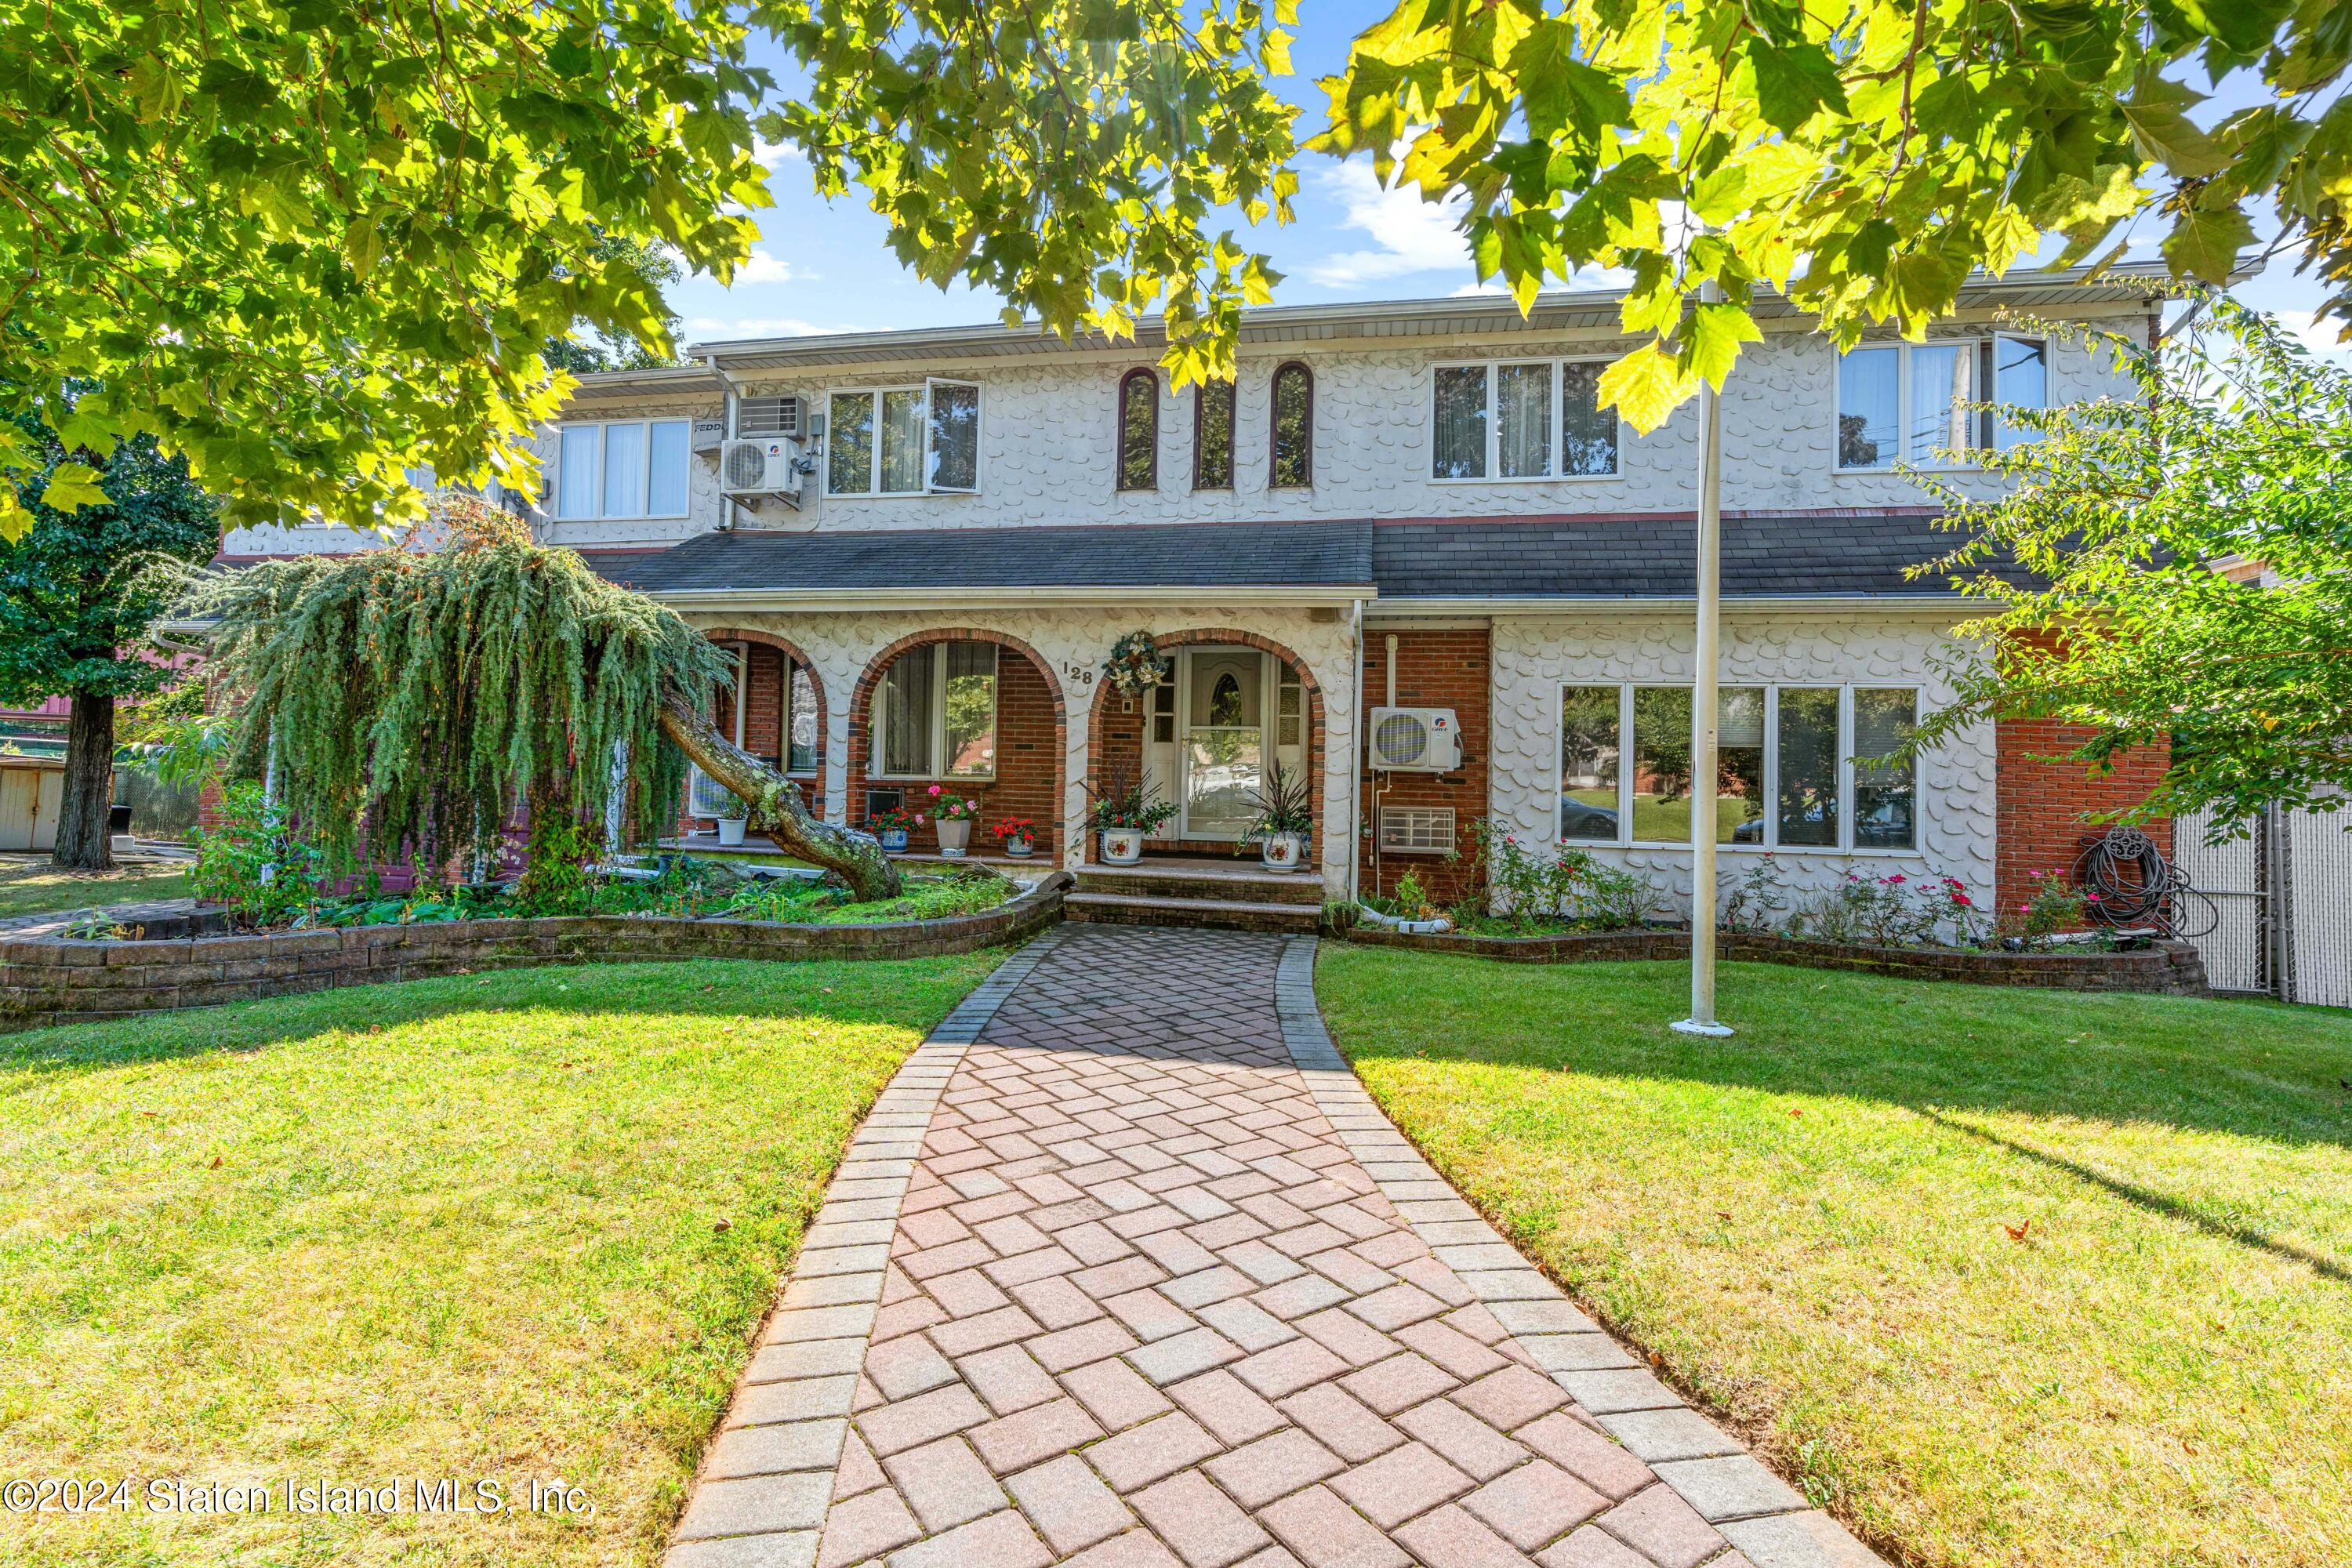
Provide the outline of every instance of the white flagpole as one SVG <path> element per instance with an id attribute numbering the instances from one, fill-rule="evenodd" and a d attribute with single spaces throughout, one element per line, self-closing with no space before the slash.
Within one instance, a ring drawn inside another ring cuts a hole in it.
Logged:
<path id="1" fill-rule="evenodd" d="M 1691 1016 L 1671 1026 L 1676 1032 L 1712 1037 L 1729 1037 L 1734 1031 L 1715 1016 L 1717 792 L 1721 448 L 1719 395 L 1704 381 L 1700 390 L 1700 470 L 1696 513 L 1696 620 L 1693 703 L 1690 798 L 1693 879 L 1691 915 Z M 1711 279 L 1701 285 L 1700 303 L 1715 303 L 1721 298 L 1718 285 Z"/>

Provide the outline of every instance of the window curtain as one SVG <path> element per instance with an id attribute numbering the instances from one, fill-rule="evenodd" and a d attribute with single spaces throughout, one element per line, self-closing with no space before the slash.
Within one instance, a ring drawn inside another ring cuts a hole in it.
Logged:
<path id="1" fill-rule="evenodd" d="M 1486 477 L 1486 371 L 1484 366 L 1439 368 L 1435 374 L 1433 477 L 1443 479 L 1482 479 Z"/>
<path id="2" fill-rule="evenodd" d="M 1943 461 L 1942 453 L 1965 453 L 1972 445 L 1969 438 L 1970 405 L 1975 400 L 1973 344 L 1935 343 L 1912 349 L 1912 410 L 1908 446 L 1912 461 L 1925 463 Z"/>
<path id="3" fill-rule="evenodd" d="M 1501 366 L 1498 373 L 1496 407 L 1499 468 L 1502 478 L 1542 477 L 1550 473 L 1551 401 L 1553 368 L 1549 363 Z"/>
<path id="4" fill-rule="evenodd" d="M 886 493 L 920 492 L 924 488 L 926 395 L 920 389 L 888 391 L 882 394 L 881 469 L 880 489 Z"/>
<path id="5" fill-rule="evenodd" d="M 932 775 L 930 750 L 933 676 L 936 650 L 927 646 L 909 651 L 894 662 L 877 692 L 873 725 L 878 736 L 884 773 L 896 776 L 926 777 Z"/>

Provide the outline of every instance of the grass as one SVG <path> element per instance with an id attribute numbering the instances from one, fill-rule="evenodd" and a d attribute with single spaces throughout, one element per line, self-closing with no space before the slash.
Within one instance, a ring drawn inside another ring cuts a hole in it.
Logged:
<path id="1" fill-rule="evenodd" d="M 64 872 L 52 869 L 45 860 L 0 865 L 0 919 L 100 905 L 183 898 L 190 894 L 185 868 L 131 867 L 103 873 Z"/>
<path id="2" fill-rule="evenodd" d="M 545 1568 L 651 1563 L 803 1225 L 855 1121 L 911 1047 L 1002 954 L 911 962 L 790 964 L 710 962 L 529 971 L 383 986 L 0 1037 L 0 1479 L 45 1475 L 274 1482 L 278 1506 L 268 1517 L 176 1517 L 134 1510 L 77 1518 L 0 1513 L 0 1562 L 48 1568 L 521 1564 Z M 512 1499 L 536 1479 L 583 1488 L 592 1518 L 528 1514 L 295 1518 L 283 1508 L 286 1478 L 364 1484 L 419 1477 L 496 1479 Z"/>
<path id="3" fill-rule="evenodd" d="M 1746 964 L 1723 967 L 1719 1012 L 1740 1030 L 1730 1041 L 1696 1041 L 1664 1027 L 1688 1009 L 1683 965 L 1620 963 L 1523 968 L 1447 955 L 1327 948 L 1318 985 L 1337 1037 L 1379 1101 L 1442 1170 L 1543 1265 L 1881 1549 L 1918 1565 L 2339 1565 L 2352 1555 L 2352 1015 L 2251 1003 L 2026 993 Z"/>

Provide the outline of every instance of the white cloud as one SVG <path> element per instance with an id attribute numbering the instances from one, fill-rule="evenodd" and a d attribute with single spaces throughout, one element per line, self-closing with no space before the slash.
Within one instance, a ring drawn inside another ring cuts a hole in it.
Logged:
<path id="1" fill-rule="evenodd" d="M 735 270 L 734 280 L 735 284 L 782 283 L 792 279 L 797 275 L 789 263 L 759 247 L 753 247 L 746 262 Z"/>
<path id="2" fill-rule="evenodd" d="M 683 322 L 688 336 L 697 340 L 720 340 L 742 338 L 784 337 L 860 331 L 855 327 L 819 323 L 795 318 L 727 318 L 701 316 L 688 318 Z"/>
<path id="3" fill-rule="evenodd" d="M 1329 287 L 1343 287 L 1422 272 L 1441 270 L 1469 271 L 1472 267 L 1466 237 L 1458 229 L 1465 202 L 1458 197 L 1442 204 L 1425 203 L 1415 186 L 1381 188 L 1369 163 L 1351 160 L 1318 173 L 1324 190 L 1342 205 L 1345 214 L 1338 226 L 1370 233 L 1380 247 L 1333 254 L 1299 268 L 1307 279 Z"/>
<path id="4" fill-rule="evenodd" d="M 753 155 L 760 163 L 770 169 L 775 169 L 781 163 L 804 161 L 805 153 L 794 144 L 788 142 L 774 142 L 755 139 Z"/>
<path id="5" fill-rule="evenodd" d="M 2340 364 L 2352 364 L 2352 343 L 2339 342 L 2337 334 L 2345 323 L 2334 317 L 2323 321 L 2311 310 L 2282 309 L 2273 312 L 2282 327 L 2298 339 L 2314 354 Z"/>

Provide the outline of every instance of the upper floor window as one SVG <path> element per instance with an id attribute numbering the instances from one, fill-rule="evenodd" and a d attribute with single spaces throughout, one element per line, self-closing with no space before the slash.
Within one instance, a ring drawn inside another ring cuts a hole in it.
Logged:
<path id="1" fill-rule="evenodd" d="M 1234 489 L 1234 434 L 1235 387 L 1232 381 L 1197 383 L 1194 391 L 1195 435 L 1193 489 L 1202 490 Z"/>
<path id="2" fill-rule="evenodd" d="M 1156 374 L 1146 368 L 1129 372 L 1120 381 L 1118 398 L 1118 462 L 1117 487 L 1121 491 L 1149 491 L 1157 489 L 1157 457 L 1159 442 L 1159 389 Z"/>
<path id="3" fill-rule="evenodd" d="M 1998 405 L 2045 407 L 2048 395 L 2048 344 L 2042 339 L 2000 334 L 1989 338 L 1873 345 L 1846 352 L 1839 359 L 1837 466 L 1843 469 L 1886 468 L 1901 458 L 1921 466 L 1968 462 L 1971 451 L 2011 447 L 2024 437 L 1997 415 Z"/>
<path id="4" fill-rule="evenodd" d="M 1620 426 L 1615 410 L 1600 406 L 1597 389 L 1603 361 L 1528 361 L 1437 366 L 1433 375 L 1432 477 L 1438 479 L 1531 479 L 1614 475 L 1618 467 Z"/>
<path id="5" fill-rule="evenodd" d="M 689 420 L 661 420 L 566 425 L 561 427 L 553 516 L 565 521 L 684 517 L 688 510 Z"/>
<path id="6" fill-rule="evenodd" d="M 829 395 L 825 462 L 826 493 L 834 495 L 898 495 L 968 492 L 977 489 L 981 395 L 975 384 L 933 379 L 920 386 L 837 392 Z"/>
<path id="7" fill-rule="evenodd" d="M 914 648 L 898 658 L 876 684 L 869 715 L 872 742 L 871 773 L 877 777 L 924 779 L 994 778 L 998 678 L 997 645 L 984 642 L 951 639 Z"/>
<path id="8" fill-rule="evenodd" d="M 1726 846 L 1830 851 L 1906 851 L 1917 848 L 1916 768 L 1903 751 L 1916 726 L 1918 697 L 1915 688 L 1787 685 L 1723 687 L 1718 692 L 1716 841 Z M 1692 812 L 1692 691 L 1689 688 L 1608 684 L 1568 687 L 1562 691 L 1559 833 L 1564 842 L 1592 844 L 1688 844 Z"/>
<path id="9" fill-rule="evenodd" d="M 1313 383 L 1311 373 L 1304 363 L 1289 361 L 1274 372 L 1271 392 L 1270 487 L 1275 488 L 1305 487 L 1312 485 Z"/>

